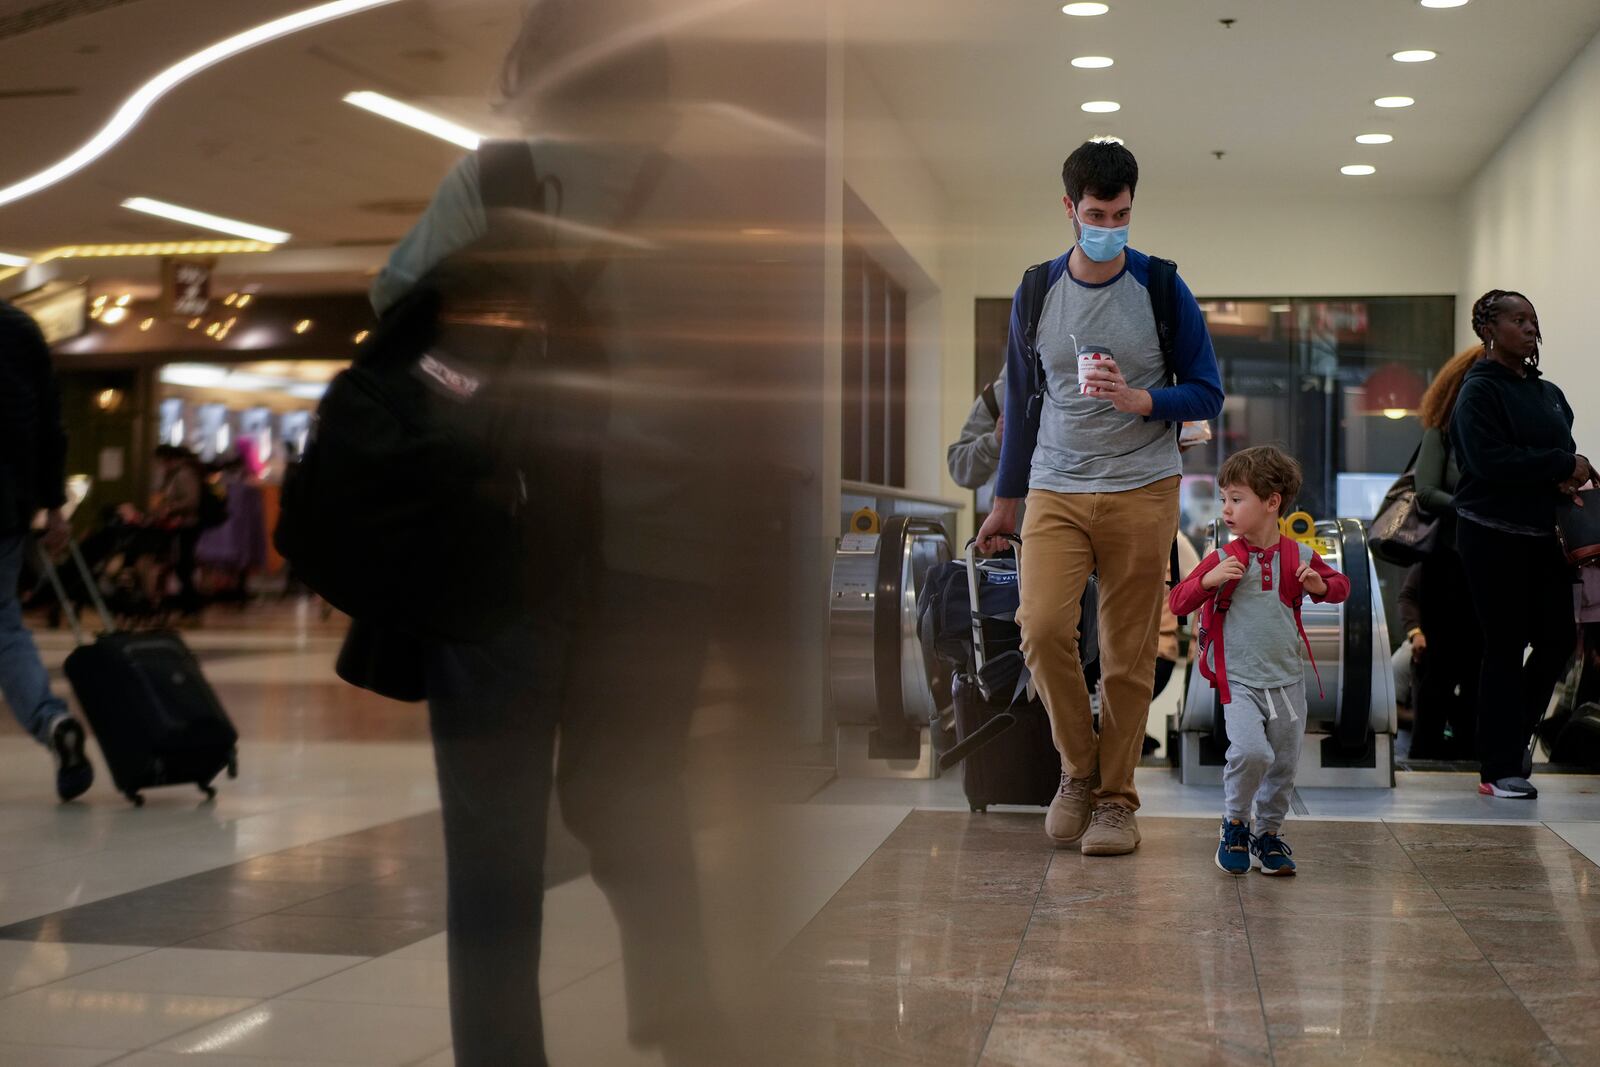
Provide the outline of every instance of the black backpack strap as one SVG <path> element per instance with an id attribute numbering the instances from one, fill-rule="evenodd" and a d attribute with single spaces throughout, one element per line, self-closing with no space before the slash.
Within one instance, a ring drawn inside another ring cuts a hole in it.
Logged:
<path id="1" fill-rule="evenodd" d="M 981 393 L 981 397 L 991 417 L 998 421 L 1001 413 L 1001 408 L 996 396 L 995 383 L 991 382 L 985 385 Z"/>
<path id="2" fill-rule="evenodd" d="M 1160 347 L 1166 365 L 1169 385 L 1176 383 L 1175 344 L 1177 313 L 1176 262 L 1153 256 L 1148 257 L 1149 264 L 1148 289 Z"/>
<path id="3" fill-rule="evenodd" d="M 1029 418 L 1034 416 L 1036 403 L 1041 401 L 1047 385 L 1041 353 L 1038 348 L 1038 328 L 1049 287 L 1049 269 L 1053 261 L 1047 261 L 1028 268 L 1022 283 L 1022 293 L 1027 319 L 1027 332 L 1024 338 L 1024 343 L 1030 359 Z"/>

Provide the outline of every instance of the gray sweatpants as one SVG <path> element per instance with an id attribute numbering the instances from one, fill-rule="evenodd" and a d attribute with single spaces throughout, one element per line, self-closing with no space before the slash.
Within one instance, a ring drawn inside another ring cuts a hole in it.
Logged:
<path id="1" fill-rule="evenodd" d="M 1278 833 L 1287 813 L 1306 726 L 1306 692 L 1303 680 L 1290 685 L 1266 690 L 1235 683 L 1230 684 L 1232 702 L 1224 707 L 1225 725 L 1230 742 L 1224 774 L 1225 816 L 1251 825 L 1252 800 L 1256 817 L 1255 832 Z"/>

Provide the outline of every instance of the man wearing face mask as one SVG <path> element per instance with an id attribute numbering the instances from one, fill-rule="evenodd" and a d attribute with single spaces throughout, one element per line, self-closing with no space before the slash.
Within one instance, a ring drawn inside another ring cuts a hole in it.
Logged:
<path id="1" fill-rule="evenodd" d="M 1139 167 L 1121 143 L 1091 141 L 1076 149 L 1063 164 L 1064 205 L 1078 242 L 1068 252 L 1031 270 L 1014 298 L 1007 361 L 1007 418 L 994 509 L 978 534 L 983 551 L 995 551 L 1016 528 L 1018 511 L 1026 495 L 1020 620 L 1023 651 L 1048 712 L 1062 763 L 1061 787 L 1046 816 L 1046 833 L 1061 847 L 1077 847 L 1086 855 L 1126 855 L 1138 846 L 1135 777 L 1152 693 L 1164 582 L 1179 515 L 1179 425 L 1217 417 L 1224 401 L 1215 355 L 1196 299 L 1168 263 L 1161 277 L 1171 279 L 1164 346 L 1152 302 L 1152 277 L 1164 264 L 1126 245 Z M 1104 693 L 1097 735 L 1076 644 L 1080 597 L 1091 572 L 1100 580 L 1100 649 Z M 1036 330 L 1031 325 L 1030 304 L 1037 285 L 1045 290 Z"/>

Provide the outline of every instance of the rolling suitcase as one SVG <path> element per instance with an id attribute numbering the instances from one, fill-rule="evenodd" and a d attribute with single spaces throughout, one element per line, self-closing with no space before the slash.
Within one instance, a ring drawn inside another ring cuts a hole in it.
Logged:
<path id="1" fill-rule="evenodd" d="M 1061 760 L 1054 744 L 1048 716 L 1038 696 L 1030 697 L 1025 687 L 1018 691 L 1021 668 L 1021 651 L 1008 650 L 997 657 L 989 657 L 985 637 L 985 618 L 979 609 L 980 577 L 974 540 L 967 543 L 966 554 L 972 625 L 972 657 L 969 671 L 956 673 L 952 686 L 957 744 L 939 761 L 944 769 L 963 761 L 963 788 L 971 809 L 981 813 L 991 804 L 1049 806 L 1060 786 Z M 1012 539 L 1018 547 L 1015 572 L 1020 575 L 1020 540 Z M 1006 561 L 990 560 L 984 566 L 1004 568 Z"/>
<path id="2" fill-rule="evenodd" d="M 48 578 L 57 593 L 78 645 L 65 661 L 64 670 L 110 770 L 117 789 L 138 807 L 143 805 L 142 789 L 193 783 L 209 797 L 215 797 L 214 779 L 226 769 L 229 777 L 237 777 L 237 732 L 182 637 L 172 631 L 118 632 L 76 542 L 69 549 L 96 610 L 109 629 L 87 644 L 80 620 L 47 553 L 40 552 Z"/>

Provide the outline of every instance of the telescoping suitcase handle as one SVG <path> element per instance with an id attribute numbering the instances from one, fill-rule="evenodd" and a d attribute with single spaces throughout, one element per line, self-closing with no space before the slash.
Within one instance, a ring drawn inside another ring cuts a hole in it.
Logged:
<path id="1" fill-rule="evenodd" d="M 82 646 L 87 643 L 79 615 L 66 591 L 54 562 L 41 542 L 36 549 L 46 575 L 56 595 L 75 638 L 76 645 Z M 96 613 L 100 616 L 105 633 L 116 632 L 116 623 L 103 599 L 97 583 L 75 539 L 69 539 L 68 547 Z"/>
<path id="2" fill-rule="evenodd" d="M 986 661 L 979 592 L 978 562 L 976 556 L 976 538 L 970 538 L 965 549 L 970 608 L 970 622 L 975 653 L 975 667 L 981 671 Z M 1019 584 L 1021 575 L 1022 539 L 1014 534 L 1008 534 L 1004 537 L 1014 547 L 1015 570 Z"/>

